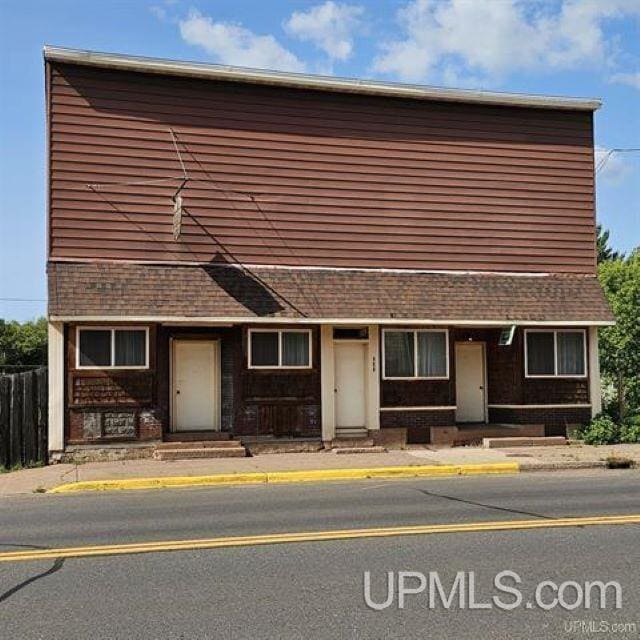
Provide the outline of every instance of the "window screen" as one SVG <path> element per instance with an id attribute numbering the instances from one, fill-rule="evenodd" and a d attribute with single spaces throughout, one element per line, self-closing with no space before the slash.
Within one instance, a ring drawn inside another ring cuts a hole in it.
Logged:
<path id="1" fill-rule="evenodd" d="M 284 331 L 282 334 L 282 366 L 297 367 L 309 366 L 309 333 L 305 332 L 290 332 Z"/>
<path id="2" fill-rule="evenodd" d="M 558 375 L 584 375 L 585 371 L 584 352 L 584 334 L 581 332 L 559 332 L 557 334 L 557 369 Z"/>
<path id="3" fill-rule="evenodd" d="M 555 375 L 554 358 L 554 332 L 528 332 L 526 336 L 527 344 L 527 371 L 528 375 Z"/>
<path id="4" fill-rule="evenodd" d="M 250 332 L 251 366 L 272 366 L 277 367 L 279 364 L 279 359 L 278 332 Z"/>
<path id="5" fill-rule="evenodd" d="M 115 330 L 115 366 L 146 366 L 146 331 L 142 330 Z"/>
<path id="6" fill-rule="evenodd" d="M 402 331 L 385 331 L 384 336 L 385 358 L 385 376 L 391 378 L 414 377 L 414 332 Z"/>
<path id="7" fill-rule="evenodd" d="M 446 350 L 446 334 L 443 332 L 417 332 L 418 346 L 418 377 L 444 377 L 447 375 Z"/>
<path id="8" fill-rule="evenodd" d="M 107 367 L 111 365 L 111 330 L 81 330 L 79 333 L 79 365 L 89 367 Z"/>

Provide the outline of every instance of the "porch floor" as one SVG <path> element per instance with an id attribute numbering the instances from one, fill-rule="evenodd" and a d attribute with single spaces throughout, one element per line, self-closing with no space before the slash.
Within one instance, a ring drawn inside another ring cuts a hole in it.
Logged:
<path id="1" fill-rule="evenodd" d="M 163 441 L 168 442 L 191 442 L 214 441 L 221 441 L 231 439 L 231 434 L 227 432 L 213 431 L 183 431 L 179 432 L 164 433 Z"/>
<path id="2" fill-rule="evenodd" d="M 461 423 L 456 425 L 451 444 L 453 446 L 459 446 L 478 445 L 482 444 L 483 438 L 518 437 L 541 437 L 545 436 L 545 429 L 544 424 L 518 424 L 496 423 Z"/>

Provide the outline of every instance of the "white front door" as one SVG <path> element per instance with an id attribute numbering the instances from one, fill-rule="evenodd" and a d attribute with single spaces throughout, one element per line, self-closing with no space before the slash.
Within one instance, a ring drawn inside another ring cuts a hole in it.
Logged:
<path id="1" fill-rule="evenodd" d="M 173 419 L 173 431 L 219 430 L 220 424 L 219 342 L 211 340 L 174 340 L 173 345 L 172 407 Z"/>
<path id="2" fill-rule="evenodd" d="M 335 406 L 336 428 L 345 427 L 358 427 L 362 428 L 366 426 L 365 369 L 367 343 L 335 342 L 334 347 L 335 369 Z"/>
<path id="3" fill-rule="evenodd" d="M 456 343 L 455 348 L 456 401 L 456 422 L 485 422 L 485 407 L 484 344 L 480 343 Z"/>

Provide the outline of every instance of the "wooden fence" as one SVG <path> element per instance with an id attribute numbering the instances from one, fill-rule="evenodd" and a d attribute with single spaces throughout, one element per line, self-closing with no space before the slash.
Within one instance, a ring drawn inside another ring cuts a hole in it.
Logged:
<path id="1" fill-rule="evenodd" d="M 0 467 L 10 468 L 17 465 L 28 465 L 40 462 L 45 463 L 47 454 L 48 389 L 47 382 L 47 369 L 43 367 L 35 370 L 11 374 L 0 374 Z"/>

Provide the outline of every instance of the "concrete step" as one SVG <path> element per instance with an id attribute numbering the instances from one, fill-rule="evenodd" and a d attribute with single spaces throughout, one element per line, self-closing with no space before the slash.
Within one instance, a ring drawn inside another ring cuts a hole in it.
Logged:
<path id="1" fill-rule="evenodd" d="M 331 448 L 335 449 L 342 448 L 347 448 L 360 447 L 358 448 L 370 447 L 374 445 L 374 441 L 372 438 L 364 437 L 342 437 L 340 436 L 331 441 Z"/>
<path id="2" fill-rule="evenodd" d="M 545 437 L 509 437 L 483 438 L 483 448 L 505 448 L 520 447 L 543 446 L 551 446 L 566 445 L 567 441 L 565 437 L 561 436 L 549 436 Z"/>
<path id="3" fill-rule="evenodd" d="M 155 459 L 166 461 L 175 460 L 200 459 L 239 457 L 246 457 L 247 453 L 244 447 L 239 446 L 230 448 L 215 448 L 207 447 L 187 449 L 188 448 L 163 449 L 155 451 L 154 456 Z"/>
<path id="4" fill-rule="evenodd" d="M 337 429 L 335 435 L 335 439 L 346 439 L 367 438 L 369 435 L 367 429 Z"/>
<path id="5" fill-rule="evenodd" d="M 268 440 L 252 440 L 247 438 L 243 438 L 242 443 L 251 455 L 273 454 L 284 453 L 301 453 L 316 452 L 322 450 L 323 446 L 321 440 L 317 439 Z"/>
<path id="6" fill-rule="evenodd" d="M 335 448 L 331 451 L 336 454 L 354 454 L 377 453 L 385 453 L 386 449 L 381 446 L 366 446 L 362 447 L 347 447 Z"/>
<path id="7" fill-rule="evenodd" d="M 214 441 L 222 441 L 231 439 L 231 434 L 227 432 L 213 431 L 179 431 L 179 432 L 166 433 L 164 438 L 166 442 L 191 442 Z"/>
<path id="8" fill-rule="evenodd" d="M 218 449 L 240 447 L 242 446 L 240 442 L 236 440 L 206 440 L 204 441 L 170 442 L 160 443 L 156 445 L 156 450 L 192 449 L 204 448 L 211 449 Z"/>

